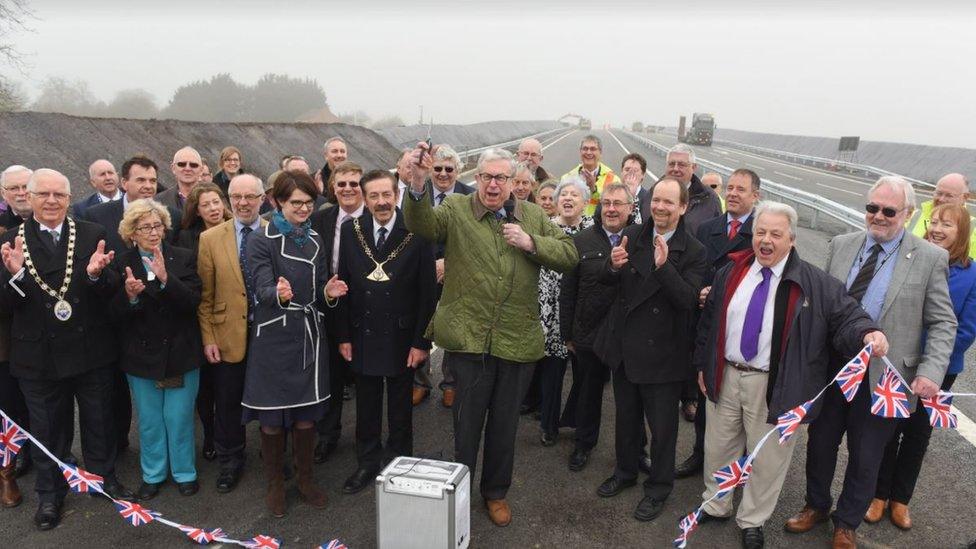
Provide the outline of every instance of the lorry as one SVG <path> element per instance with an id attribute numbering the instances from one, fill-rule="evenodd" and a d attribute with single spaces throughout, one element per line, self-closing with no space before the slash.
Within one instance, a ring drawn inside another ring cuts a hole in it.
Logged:
<path id="1" fill-rule="evenodd" d="M 592 128 L 592 124 L 590 119 L 582 118 L 580 118 L 579 124 L 579 128 L 582 130 L 589 130 Z"/>
<path id="2" fill-rule="evenodd" d="M 679 120 L 678 137 L 680 142 L 692 144 L 710 146 L 712 142 L 715 127 L 714 118 L 711 114 L 705 113 L 694 113 L 692 119 L 691 127 L 686 130 L 685 126 L 686 122 L 685 117 L 681 116 Z"/>
<path id="3" fill-rule="evenodd" d="M 644 124 L 641 122 L 637 121 L 632 123 L 631 131 L 636 133 L 640 133 L 644 132 Z"/>

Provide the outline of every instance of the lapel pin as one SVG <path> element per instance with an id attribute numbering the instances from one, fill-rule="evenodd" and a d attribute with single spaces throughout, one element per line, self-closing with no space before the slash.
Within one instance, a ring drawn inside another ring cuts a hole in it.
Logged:
<path id="1" fill-rule="evenodd" d="M 906 256 L 906 259 L 910 259 L 912 254 L 911 253 L 910 251 Z"/>

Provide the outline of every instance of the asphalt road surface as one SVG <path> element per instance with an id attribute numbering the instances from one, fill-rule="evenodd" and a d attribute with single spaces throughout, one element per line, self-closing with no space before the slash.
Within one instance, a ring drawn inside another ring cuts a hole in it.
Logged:
<path id="1" fill-rule="evenodd" d="M 668 547 L 678 532 L 677 521 L 701 502 L 702 478 L 679 479 L 661 517 L 647 524 L 636 521 L 631 515 L 641 496 L 640 488 L 628 489 L 613 499 L 598 498 L 596 488 L 613 471 L 613 401 L 610 389 L 605 390 L 601 438 L 585 471 L 570 473 L 565 463 L 572 449 L 572 432 L 564 428 L 556 445 L 545 449 L 539 442 L 539 423 L 524 415 L 517 436 L 515 475 L 509 497 L 514 519 L 507 529 L 492 526 L 474 489 L 471 522 L 473 547 Z M 249 426 L 248 465 L 240 486 L 231 494 L 216 494 L 217 464 L 198 460 L 201 490 L 195 497 L 183 498 L 171 483 L 147 507 L 175 521 L 208 528 L 220 527 L 239 540 L 263 533 L 283 538 L 287 547 L 314 547 L 337 536 L 353 548 L 376 546 L 375 494 L 371 489 L 350 497 L 341 493 L 342 482 L 354 471 L 354 400 L 345 403 L 343 437 L 338 450 L 328 462 L 316 467 L 317 478 L 330 497 L 329 507 L 319 512 L 300 502 L 293 481 L 288 484 L 289 513 L 282 520 L 269 516 L 263 502 L 265 490 L 258 452 L 258 429 Z M 875 525 L 863 525 L 858 532 L 862 547 L 959 548 L 975 538 L 976 450 L 958 431 L 935 431 L 911 507 L 916 527 L 904 533 L 885 520 Z M 190 542 L 180 531 L 156 524 L 135 528 L 123 522 L 108 501 L 72 494 L 67 497 L 62 525 L 50 532 L 36 532 L 31 521 L 38 500 L 31 490 L 34 476 L 32 472 L 21 480 L 26 502 L 13 510 L 0 510 L 0 540 L 5 546 L 42 547 L 181 547 Z M 804 535 L 787 534 L 781 529 L 785 520 L 804 505 L 806 432 L 803 427 L 777 509 L 766 526 L 767 547 L 820 548 L 829 545 L 831 529 L 825 524 Z M 433 396 L 414 410 L 415 453 L 427 457 L 450 459 L 453 453 L 451 413 L 439 404 L 440 391 L 435 390 Z M 555 174 L 564 173 L 578 162 L 577 151 L 582 132 L 574 132 L 545 150 L 544 166 Z M 739 532 L 733 523 L 703 525 L 691 538 L 690 547 L 739 547 Z M 803 257 L 821 266 L 825 259 L 827 235 L 801 228 L 797 245 Z M 139 484 L 138 437 L 133 428 L 131 449 L 121 455 L 118 467 L 120 479 L 134 490 Z M 596 132 L 604 140 L 604 161 L 617 169 L 624 150 L 605 132 Z M 677 458 L 686 458 L 693 444 L 693 425 L 681 420 Z M 972 392 L 976 385 L 972 354 L 966 358 L 969 370 L 960 376 L 954 389 Z M 838 495 L 847 455 L 842 446 L 833 488 Z M 968 417 L 976 417 L 975 399 L 956 401 Z M 663 162 L 648 155 L 651 171 L 659 175 Z M 440 378 L 439 351 L 433 365 L 435 378 Z M 76 436 L 76 455 L 81 456 L 80 437 Z M 568 390 L 572 375 L 567 372 L 564 390 Z"/>

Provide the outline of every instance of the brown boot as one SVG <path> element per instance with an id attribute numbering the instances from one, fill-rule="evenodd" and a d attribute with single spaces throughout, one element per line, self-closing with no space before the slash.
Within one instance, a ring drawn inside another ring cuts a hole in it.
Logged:
<path id="1" fill-rule="evenodd" d="M 874 498 L 871 503 L 864 517 L 864 521 L 871 524 L 876 523 L 882 519 L 884 512 L 888 505 L 888 501 L 876 498 Z"/>
<path id="2" fill-rule="evenodd" d="M 492 500 L 486 499 L 485 502 L 491 521 L 497 526 L 502 527 L 508 526 L 511 521 L 511 510 L 505 499 Z"/>
<path id="3" fill-rule="evenodd" d="M 897 527 L 903 530 L 908 530 L 912 528 L 912 520 L 910 516 L 908 505 L 898 502 L 892 501 L 890 504 L 890 518 L 892 523 Z"/>
<path id="4" fill-rule="evenodd" d="M 327 501 L 326 495 L 315 483 L 313 472 L 313 457 L 315 441 L 317 434 L 314 428 L 306 429 L 293 429 L 293 450 L 296 463 L 299 490 L 302 497 L 307 503 L 316 508 L 325 508 Z"/>
<path id="5" fill-rule="evenodd" d="M 854 530 L 843 528 L 835 528 L 834 531 L 832 541 L 832 549 L 856 549 L 856 534 Z"/>
<path id="6" fill-rule="evenodd" d="M 429 396 L 430 390 L 426 388 L 422 387 L 415 386 L 412 390 L 412 402 L 413 406 L 416 406 L 423 402 Z"/>
<path id="7" fill-rule="evenodd" d="M 283 432 L 269 434 L 261 431 L 261 453 L 268 485 L 268 489 L 266 497 L 266 504 L 270 512 L 277 518 L 284 517 L 286 510 L 283 467 L 285 444 L 285 436 Z"/>
<path id="8" fill-rule="evenodd" d="M 442 405 L 447 408 L 452 408 L 455 398 L 455 390 L 448 388 L 443 391 Z"/>
<path id="9" fill-rule="evenodd" d="M 794 533 L 804 533 L 810 530 L 820 523 L 825 522 L 828 518 L 828 513 L 806 506 L 796 515 L 788 519 L 785 525 L 785 530 Z"/>
<path id="10" fill-rule="evenodd" d="M 0 504 L 6 508 L 12 508 L 18 506 L 22 501 L 22 495 L 16 481 L 15 463 L 11 463 L 6 467 L 0 468 Z"/>

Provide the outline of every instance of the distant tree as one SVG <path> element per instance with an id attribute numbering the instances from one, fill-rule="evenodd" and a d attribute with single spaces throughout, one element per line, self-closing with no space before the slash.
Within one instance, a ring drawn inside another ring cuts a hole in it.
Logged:
<path id="1" fill-rule="evenodd" d="M 80 116 L 99 116 L 104 110 L 104 104 L 98 101 L 89 89 L 87 82 L 80 80 L 69 81 L 62 77 L 50 77 L 41 84 L 41 91 L 36 101 L 31 105 L 31 110 L 43 112 L 56 112 Z"/>
<path id="2" fill-rule="evenodd" d="M 27 20 L 34 16 L 28 6 L 28 0 L 0 0 L 0 64 L 8 65 L 23 72 L 24 66 L 19 53 L 15 48 L 11 37 L 15 32 L 28 29 Z M 27 105 L 27 99 L 20 86 L 4 74 L 0 74 L 0 112 L 4 111 L 23 110 Z"/>
<path id="3" fill-rule="evenodd" d="M 371 120 L 370 116 L 365 111 L 359 110 L 351 113 L 341 113 L 336 116 L 344 123 L 362 126 L 367 126 L 370 124 Z"/>
<path id="4" fill-rule="evenodd" d="M 5 112 L 25 110 L 28 104 L 28 100 L 19 83 L 5 79 L 0 79 L 0 112 Z"/>
<path id="5" fill-rule="evenodd" d="M 159 112 L 155 98 L 152 94 L 143 89 L 129 89 L 118 92 L 113 100 L 106 106 L 104 115 L 109 117 L 143 119 L 155 118 Z"/>
<path id="6" fill-rule="evenodd" d="M 404 121 L 398 115 L 390 115 L 381 118 L 372 123 L 371 128 L 379 130 L 405 125 Z"/>
<path id="7" fill-rule="evenodd" d="M 293 122 L 301 115 L 309 111 L 326 107 L 326 94 L 316 80 L 308 78 L 300 79 L 282 75 L 269 73 L 262 76 L 251 89 L 252 99 L 252 110 L 248 119 L 253 121 L 276 122 Z"/>
<path id="8" fill-rule="evenodd" d="M 182 120 L 236 122 L 247 120 L 252 108 L 250 95 L 246 86 L 239 84 L 227 73 L 214 75 L 209 81 L 196 81 L 178 88 L 169 104 L 162 112 L 163 116 Z"/>

